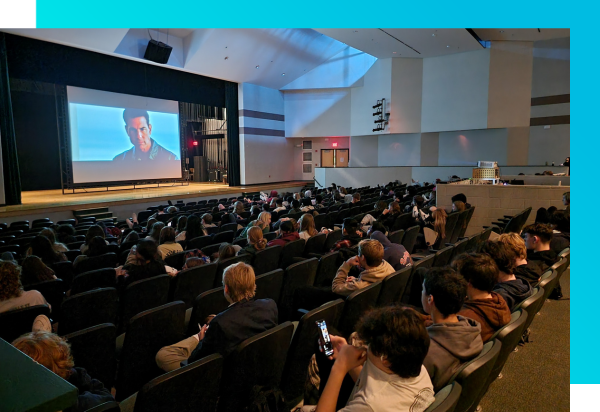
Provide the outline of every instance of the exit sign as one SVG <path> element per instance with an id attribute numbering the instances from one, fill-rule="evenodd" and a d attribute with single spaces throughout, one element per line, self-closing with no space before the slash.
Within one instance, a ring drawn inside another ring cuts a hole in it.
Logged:
<path id="1" fill-rule="evenodd" d="M 336 142 L 332 143 L 333 148 L 334 147 L 337 147 L 339 145 L 337 144 L 339 143 Z"/>

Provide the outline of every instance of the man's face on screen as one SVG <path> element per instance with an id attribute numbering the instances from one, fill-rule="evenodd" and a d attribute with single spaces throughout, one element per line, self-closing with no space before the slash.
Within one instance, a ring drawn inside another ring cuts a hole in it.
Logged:
<path id="1" fill-rule="evenodd" d="M 143 152 L 148 152 L 151 147 L 151 137 L 152 125 L 147 124 L 146 118 L 142 116 L 143 117 L 138 117 L 127 120 L 126 129 L 127 134 L 130 138 L 131 143 L 139 150 Z"/>

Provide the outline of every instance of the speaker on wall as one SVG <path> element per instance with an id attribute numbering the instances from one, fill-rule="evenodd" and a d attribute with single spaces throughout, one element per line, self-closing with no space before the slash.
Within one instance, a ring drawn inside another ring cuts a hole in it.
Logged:
<path id="1" fill-rule="evenodd" d="M 172 47 L 162 42 L 154 40 L 150 40 L 146 49 L 144 56 L 145 59 L 158 63 L 163 64 L 167 63 L 172 50 Z"/>

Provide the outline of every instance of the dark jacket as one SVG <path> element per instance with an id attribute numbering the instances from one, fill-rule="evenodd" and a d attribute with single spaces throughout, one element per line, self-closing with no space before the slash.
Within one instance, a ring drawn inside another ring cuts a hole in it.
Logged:
<path id="1" fill-rule="evenodd" d="M 563 250 L 570 247 L 570 233 L 560 232 L 552 234 L 554 235 L 550 243 L 550 247 L 552 251 L 554 251 L 557 255 Z"/>
<path id="2" fill-rule="evenodd" d="M 75 406 L 66 410 L 68 412 L 82 412 L 104 403 L 114 401 L 114 399 L 110 392 L 110 390 L 104 387 L 103 383 L 90 377 L 85 369 L 76 367 L 71 370 L 71 374 L 67 380 L 67 381 L 78 389 L 78 399 L 77 406 Z"/>
<path id="3" fill-rule="evenodd" d="M 555 251 L 551 250 L 542 251 L 538 252 L 534 252 L 533 250 L 527 250 L 527 258 L 528 262 L 531 261 L 537 263 L 541 269 L 542 273 L 551 266 L 558 261 L 557 253 Z"/>
<path id="4" fill-rule="evenodd" d="M 499 283 L 494 286 L 494 291 L 503 297 L 511 311 L 512 312 L 515 306 L 522 302 L 524 300 L 532 295 L 532 289 L 530 284 L 525 280 L 518 278 L 514 280 Z"/>
<path id="5" fill-rule="evenodd" d="M 478 322 L 458 315 L 459 323 L 449 323 L 433 324 L 426 328 L 430 337 L 430 344 L 428 352 L 423 363 L 427 370 L 434 386 L 434 390 L 436 393 L 447 384 L 451 377 L 462 364 L 471 360 L 480 354 L 483 348 L 483 342 L 481 338 L 481 327 Z"/>
<path id="6" fill-rule="evenodd" d="M 253 245 L 247 245 L 247 246 L 241 249 L 238 253 L 238 255 L 248 254 L 254 256 L 255 256 L 258 251 Z"/>
<path id="7" fill-rule="evenodd" d="M 195 361 L 214 353 L 219 353 L 226 358 L 240 343 L 249 338 L 274 327 L 278 325 L 278 312 L 276 303 L 271 299 L 262 299 L 256 300 L 252 299 L 235 303 L 212 319 L 207 330 L 204 338 L 198 345 L 189 358 L 188 363 Z"/>
<path id="8" fill-rule="evenodd" d="M 273 246 L 279 245 L 280 246 L 285 246 L 287 243 L 300 239 L 299 234 L 296 232 L 293 232 L 289 233 L 285 233 L 283 234 L 279 237 L 273 240 L 268 242 L 267 245 L 268 247 Z"/>
<path id="9" fill-rule="evenodd" d="M 541 268 L 540 268 L 539 264 L 534 261 L 528 261 L 528 263 L 524 265 L 517 266 L 514 271 L 514 275 L 518 278 L 522 279 L 526 281 L 532 285 L 537 284 L 541 276 L 542 272 Z"/>
<path id="10" fill-rule="evenodd" d="M 511 312 L 505 300 L 497 293 L 491 291 L 492 299 L 486 299 L 467 300 L 458 314 L 476 321 L 481 325 L 481 336 L 484 343 L 488 341 L 495 332 L 510 322 L 511 318 Z"/>
<path id="11" fill-rule="evenodd" d="M 407 267 L 412 266 L 413 262 L 411 256 L 404 247 L 404 246 L 393 243 L 380 231 L 376 231 L 371 234 L 370 238 L 378 241 L 384 246 L 384 259 L 397 271 Z"/>
<path id="12" fill-rule="evenodd" d="M 144 265 L 127 264 L 123 266 L 123 269 L 127 271 L 128 275 L 127 277 L 123 276 L 118 276 L 118 284 L 123 288 L 132 283 L 136 281 L 146 279 L 157 276 L 162 274 L 166 274 L 165 265 L 159 261 L 154 260 Z"/>

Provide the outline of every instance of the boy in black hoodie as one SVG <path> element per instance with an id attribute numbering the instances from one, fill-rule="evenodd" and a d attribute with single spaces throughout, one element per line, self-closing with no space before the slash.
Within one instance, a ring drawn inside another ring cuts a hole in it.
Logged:
<path id="1" fill-rule="evenodd" d="M 528 251 L 527 258 L 528 260 L 537 262 L 542 271 L 544 271 L 558 261 L 556 251 L 551 250 L 550 244 L 553 237 L 553 232 L 550 226 L 538 223 L 538 224 L 529 225 L 523 229 L 524 240 Z"/>
<path id="2" fill-rule="evenodd" d="M 512 313 L 516 305 L 532 295 L 532 290 L 531 286 L 527 281 L 515 277 L 514 273 L 515 261 L 514 253 L 502 243 L 491 241 L 487 241 L 483 246 L 481 252 L 489 255 L 496 263 L 499 269 L 498 283 L 494 287 L 493 291 L 497 293 L 503 297 Z"/>
<path id="3" fill-rule="evenodd" d="M 537 284 L 541 278 L 542 271 L 536 261 L 527 261 L 527 249 L 523 238 L 516 233 L 501 234 L 497 241 L 512 251 L 515 257 L 515 267 L 513 272 L 516 277 L 524 280 L 533 285 Z"/>
<path id="4" fill-rule="evenodd" d="M 466 299 L 467 291 L 467 283 L 464 278 L 448 267 L 442 268 L 433 268 L 428 271 L 424 278 L 421 300 L 422 305 L 426 313 L 430 315 L 433 322 L 427 329 L 430 339 L 430 347 L 423 363 L 427 370 L 431 379 L 436 393 L 445 386 L 459 367 L 479 355 L 483 347 L 480 324 L 474 320 L 458 315 Z"/>

